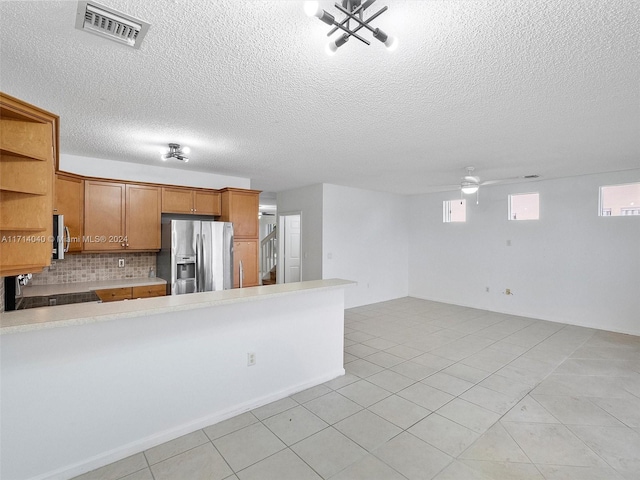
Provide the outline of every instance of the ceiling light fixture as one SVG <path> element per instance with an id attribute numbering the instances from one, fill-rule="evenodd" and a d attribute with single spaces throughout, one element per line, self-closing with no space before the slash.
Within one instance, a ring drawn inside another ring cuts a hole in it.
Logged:
<path id="1" fill-rule="evenodd" d="M 320 8 L 317 1 L 306 1 L 304 5 L 305 12 L 309 17 L 314 16 L 318 18 L 323 22 L 334 27 L 326 36 L 330 36 L 339 29 L 345 32 L 343 35 L 332 41 L 328 44 L 326 50 L 328 54 L 334 55 L 337 49 L 346 43 L 350 37 L 354 37 L 366 44 L 370 45 L 369 41 L 356 33 L 363 28 L 370 30 L 374 38 L 380 41 L 386 46 L 388 50 L 393 51 L 397 49 L 398 43 L 397 38 L 388 35 L 378 28 L 373 28 L 369 23 L 386 11 L 389 7 L 385 6 L 365 20 L 364 15 L 365 10 L 371 6 L 376 0 L 342 0 L 342 5 L 335 3 L 334 6 L 346 16 L 342 21 L 338 22 L 333 15 Z M 351 20 L 357 25 L 352 29 L 350 25 Z"/>
<path id="2" fill-rule="evenodd" d="M 479 185 L 475 183 L 469 182 L 463 182 L 461 185 L 461 189 L 462 193 L 469 195 L 477 192 L 479 188 Z"/>
<path id="3" fill-rule="evenodd" d="M 185 156 L 190 152 L 189 146 L 182 148 L 179 144 L 173 143 L 168 143 L 169 150 L 165 153 L 161 157 L 163 161 L 173 158 L 185 162 L 185 163 L 189 161 L 189 158 Z"/>

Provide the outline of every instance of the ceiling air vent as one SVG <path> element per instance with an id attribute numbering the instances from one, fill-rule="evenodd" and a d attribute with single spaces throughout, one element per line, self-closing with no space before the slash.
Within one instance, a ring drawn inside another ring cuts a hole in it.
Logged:
<path id="1" fill-rule="evenodd" d="M 76 28 L 87 32 L 92 33 L 129 46 L 138 49 L 150 25 L 147 23 L 94 2 L 80 1 L 78 5 L 76 21 Z"/>
<path id="2" fill-rule="evenodd" d="M 530 174 L 532 175 L 526 175 L 522 178 L 527 179 L 532 179 L 539 178 L 539 175 L 535 174 Z"/>

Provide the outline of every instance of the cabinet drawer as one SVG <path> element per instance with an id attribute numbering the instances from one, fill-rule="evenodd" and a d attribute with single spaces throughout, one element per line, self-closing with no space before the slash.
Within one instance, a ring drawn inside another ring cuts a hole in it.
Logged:
<path id="1" fill-rule="evenodd" d="M 132 298 L 144 298 L 162 296 L 166 295 L 166 285 L 148 285 L 142 286 L 132 287 Z"/>
<path id="2" fill-rule="evenodd" d="M 98 290 L 94 291 L 103 302 L 117 301 L 128 299 L 132 298 L 132 287 L 126 287 L 124 288 L 118 288 Z"/>

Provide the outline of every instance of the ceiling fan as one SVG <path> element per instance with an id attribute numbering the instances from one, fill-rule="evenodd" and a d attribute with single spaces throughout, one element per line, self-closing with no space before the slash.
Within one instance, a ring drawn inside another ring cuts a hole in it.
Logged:
<path id="1" fill-rule="evenodd" d="M 449 185 L 447 186 L 442 186 L 441 191 L 453 190 L 459 187 L 461 194 L 461 199 L 463 194 L 468 195 L 476 193 L 477 196 L 476 201 L 478 204 L 478 194 L 480 186 L 484 186 L 506 182 L 521 179 L 532 179 L 539 178 L 539 175 L 535 174 L 491 180 L 481 181 L 479 176 L 473 174 L 475 170 L 474 166 L 465 167 L 466 175 L 461 178 L 460 184 Z"/>

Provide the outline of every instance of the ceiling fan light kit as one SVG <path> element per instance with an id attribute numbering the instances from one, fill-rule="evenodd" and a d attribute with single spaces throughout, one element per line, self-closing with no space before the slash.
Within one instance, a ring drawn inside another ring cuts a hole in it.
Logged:
<path id="1" fill-rule="evenodd" d="M 365 19 L 364 17 L 365 11 L 377 0 L 342 0 L 341 5 L 338 3 L 333 4 L 345 17 L 340 22 L 336 21 L 335 17 L 320 7 L 317 1 L 306 1 L 304 5 L 305 12 L 309 17 L 314 16 L 326 24 L 334 27 L 328 32 L 327 36 L 331 36 L 339 29 L 346 33 L 334 40 L 330 41 L 326 48 L 327 53 L 331 55 L 335 54 L 338 49 L 348 41 L 350 37 L 354 37 L 367 45 L 371 45 L 369 41 L 356 33 L 363 28 L 367 29 L 372 33 L 373 37 L 384 44 L 390 52 L 397 49 L 398 43 L 397 38 L 390 36 L 380 29 L 371 27 L 370 23 L 388 9 L 387 5 L 383 7 L 375 13 Z M 351 28 L 351 22 L 355 23 L 355 27 Z"/>
<path id="2" fill-rule="evenodd" d="M 462 176 L 460 184 L 444 185 L 438 188 L 444 188 L 443 191 L 459 189 L 461 199 L 466 195 L 471 195 L 476 194 L 476 203 L 479 203 L 479 187 L 484 186 L 491 185 L 520 180 L 532 180 L 540 178 L 540 175 L 535 174 L 499 179 L 481 181 L 479 176 L 473 175 L 476 167 L 470 166 L 464 168 L 466 175 Z"/>
<path id="3" fill-rule="evenodd" d="M 475 193 L 479 190 L 479 185 L 477 184 L 472 183 L 468 182 L 463 182 L 461 185 L 461 189 L 462 193 L 469 195 Z"/>

